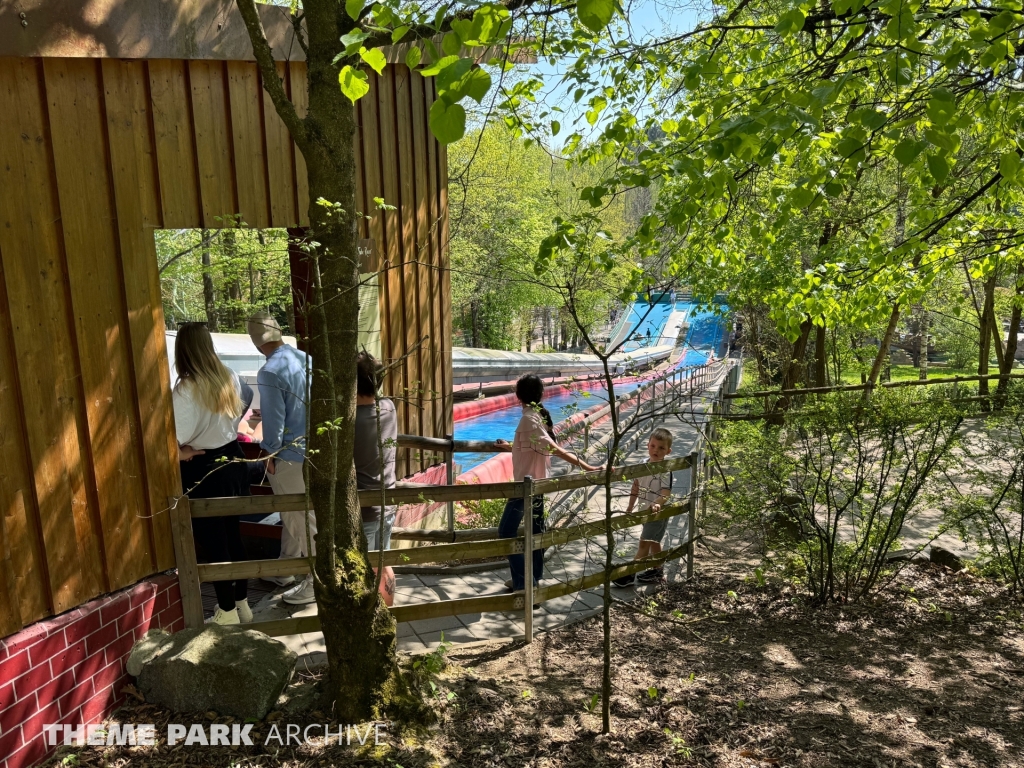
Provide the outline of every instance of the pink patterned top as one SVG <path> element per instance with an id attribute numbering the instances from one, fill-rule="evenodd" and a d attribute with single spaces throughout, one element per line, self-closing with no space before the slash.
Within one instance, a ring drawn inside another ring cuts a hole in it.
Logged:
<path id="1" fill-rule="evenodd" d="M 524 405 L 522 417 L 517 427 L 512 446 L 513 477 L 515 481 L 522 481 L 527 475 L 535 480 L 547 478 L 550 462 L 550 457 L 558 447 L 548 434 L 541 416 L 534 408 Z"/>

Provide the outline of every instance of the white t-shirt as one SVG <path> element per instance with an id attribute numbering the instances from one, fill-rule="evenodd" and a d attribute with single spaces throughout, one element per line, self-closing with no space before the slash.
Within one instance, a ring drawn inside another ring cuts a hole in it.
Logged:
<path id="1" fill-rule="evenodd" d="M 198 450 L 207 450 L 221 447 L 237 439 L 237 428 L 242 416 L 248 408 L 254 396 L 251 388 L 243 382 L 232 371 L 232 376 L 243 405 L 241 412 L 235 417 L 212 413 L 194 399 L 191 386 L 182 380 L 173 389 L 172 396 L 175 425 L 178 444 L 182 446 L 188 445 Z"/>
<path id="2" fill-rule="evenodd" d="M 665 473 L 637 478 L 639 488 L 637 500 L 637 511 L 643 511 L 649 509 L 653 503 L 662 503 L 661 496 L 665 489 L 671 493 L 672 483 L 672 472 Z"/>

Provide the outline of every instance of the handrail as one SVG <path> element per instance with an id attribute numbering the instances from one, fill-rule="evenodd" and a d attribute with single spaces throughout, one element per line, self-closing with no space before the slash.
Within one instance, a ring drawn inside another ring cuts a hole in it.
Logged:
<path id="1" fill-rule="evenodd" d="M 1006 380 L 1024 378 L 1024 374 L 1002 373 L 964 376 L 942 377 L 935 377 L 923 380 L 913 380 L 867 384 L 844 385 L 787 389 L 727 393 L 723 395 L 723 399 L 745 399 L 776 396 L 785 397 L 818 394 L 826 394 L 836 392 L 849 392 L 873 389 L 883 389 L 963 383 L 994 379 Z"/>
<path id="2" fill-rule="evenodd" d="M 369 551 L 368 556 L 373 564 L 382 561 L 385 566 L 430 563 L 508 555 L 525 551 L 522 540 L 514 538 L 496 539 L 483 541 L 443 544 L 399 550 Z M 615 531 L 652 521 L 666 519 L 689 513 L 689 499 L 681 504 L 665 507 L 656 512 L 649 511 L 616 515 L 606 520 L 592 521 L 565 528 L 551 529 L 535 539 L 533 549 L 543 549 L 554 546 L 559 546 L 605 532 L 609 527 Z M 199 581 L 231 580 L 269 576 L 304 575 L 310 572 L 309 560 L 305 558 L 288 558 L 198 565 Z"/>
<path id="3" fill-rule="evenodd" d="M 463 484 L 453 486 L 423 485 L 386 489 L 383 495 L 386 506 L 427 502 L 520 498 L 523 492 L 523 482 Z M 282 494 L 263 496 L 203 498 L 190 500 L 190 510 L 192 518 L 199 518 L 280 512 L 304 511 L 308 508 L 305 494 Z M 544 494 L 603 484 L 605 480 L 605 471 L 564 475 L 535 482 L 536 492 Z M 686 456 L 655 463 L 643 463 L 614 468 L 613 482 L 624 481 L 669 471 L 688 468 L 691 460 Z M 380 504 L 382 493 L 378 490 L 358 491 L 360 506 L 376 506 Z"/>
<path id="4" fill-rule="evenodd" d="M 413 487 L 386 489 L 383 495 L 385 505 L 417 504 L 427 501 L 457 501 L 487 499 L 518 498 L 522 493 L 522 483 L 507 483 L 471 484 L 451 486 L 428 485 Z M 304 511 L 308 508 L 305 494 L 282 494 L 278 495 L 239 497 L 221 497 L 190 500 L 192 518 L 298 511 Z M 382 494 L 380 490 L 364 490 L 358 492 L 360 506 L 379 506 Z"/>
<path id="5" fill-rule="evenodd" d="M 688 455 L 655 463 L 648 462 L 620 467 L 613 467 L 611 482 L 622 482 L 648 476 L 689 468 L 692 460 Z M 537 480 L 534 484 L 536 493 L 544 494 L 604 484 L 606 477 L 605 471 L 566 474 L 560 477 Z"/>

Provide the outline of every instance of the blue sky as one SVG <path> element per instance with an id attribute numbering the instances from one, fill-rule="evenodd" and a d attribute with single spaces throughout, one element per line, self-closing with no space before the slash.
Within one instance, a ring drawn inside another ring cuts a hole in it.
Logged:
<path id="1" fill-rule="evenodd" d="M 678 34 L 692 29 L 707 10 L 693 3 L 658 0 L 635 0 L 630 3 L 623 1 L 627 16 L 626 21 L 618 19 L 619 24 L 628 23 L 632 38 L 638 41 Z M 549 107 L 557 105 L 565 109 L 566 115 L 559 120 L 563 125 L 562 136 L 571 134 L 570 124 L 574 118 L 584 110 L 579 110 L 573 102 L 571 90 L 557 84 L 566 69 L 560 62 L 552 65 L 545 59 L 532 67 L 544 76 L 546 84 L 543 95 L 543 102 Z M 556 145 L 560 144 L 560 137 L 551 142 Z"/>

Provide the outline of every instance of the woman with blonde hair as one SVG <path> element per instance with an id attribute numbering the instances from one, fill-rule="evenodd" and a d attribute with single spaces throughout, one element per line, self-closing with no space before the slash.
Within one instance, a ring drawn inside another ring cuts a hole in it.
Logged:
<path id="1" fill-rule="evenodd" d="M 187 323 L 178 329 L 175 346 L 175 367 L 179 378 L 172 395 L 183 490 L 191 499 L 250 495 L 248 470 L 237 437 L 238 424 L 254 398 L 252 390 L 218 359 L 210 333 L 203 323 Z M 199 562 L 241 561 L 246 559 L 237 516 L 193 519 L 193 531 L 200 550 Z M 247 601 L 247 579 L 214 582 L 218 606 L 212 621 L 219 624 L 248 623 L 253 617 Z"/>

